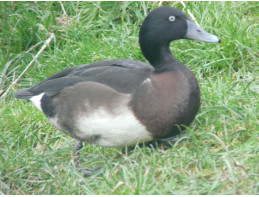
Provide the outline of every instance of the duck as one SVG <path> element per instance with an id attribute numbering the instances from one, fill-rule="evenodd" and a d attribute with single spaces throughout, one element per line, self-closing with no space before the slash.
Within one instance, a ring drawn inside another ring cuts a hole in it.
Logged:
<path id="1" fill-rule="evenodd" d="M 194 119 L 200 107 L 200 89 L 196 78 L 191 70 L 185 65 L 174 57 L 170 49 L 170 43 L 175 40 L 186 39 L 210 43 L 217 43 L 221 42 L 220 38 L 205 31 L 194 23 L 181 11 L 175 8 L 162 6 L 151 11 L 144 20 L 139 32 L 139 43 L 141 51 L 147 62 L 123 59 L 107 60 L 68 68 L 52 76 L 32 87 L 19 90 L 14 94 L 16 98 L 32 102 L 47 118 L 54 127 L 75 139 L 73 155 L 77 156 L 84 143 L 92 144 L 107 147 L 123 147 L 160 139 L 166 139 L 180 134 Z"/>

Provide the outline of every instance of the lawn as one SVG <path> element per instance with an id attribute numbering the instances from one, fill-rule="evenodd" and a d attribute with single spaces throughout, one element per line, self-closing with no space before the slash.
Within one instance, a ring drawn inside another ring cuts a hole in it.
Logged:
<path id="1" fill-rule="evenodd" d="M 16 2 L 0 2 L 0 134 L 0 194 L 259 194 L 259 124 L 258 99 L 259 87 L 258 73 L 259 2 L 185 2 L 185 8 L 181 2 Z M 181 138 L 168 150 L 157 148 L 136 146 L 132 151 L 122 148 L 105 148 L 86 144 L 82 150 L 80 161 L 82 166 L 89 167 L 104 166 L 103 174 L 85 178 L 74 165 L 71 156 L 74 140 L 51 126 L 43 114 L 30 103 L 14 98 L 14 92 L 19 89 L 31 86 L 64 69 L 82 64 L 111 59 L 132 59 L 146 61 L 141 53 L 138 43 L 138 33 L 140 25 L 148 12 L 162 4 L 178 8 L 188 15 L 192 14 L 200 25 L 207 31 L 221 38 L 222 44 L 211 44 L 188 40 L 179 40 L 171 43 L 171 49 L 174 55 L 194 72 L 200 84 L 202 103 L 199 112 L 194 121 L 187 129 L 188 137 Z M 55 37 L 17 82 L 18 77 L 27 67 L 53 32 Z"/>

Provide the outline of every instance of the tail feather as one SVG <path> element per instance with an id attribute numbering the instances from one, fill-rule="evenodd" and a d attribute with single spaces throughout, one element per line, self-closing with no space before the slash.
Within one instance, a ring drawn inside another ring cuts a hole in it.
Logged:
<path id="1" fill-rule="evenodd" d="M 33 95 L 29 90 L 29 88 L 25 88 L 20 90 L 19 89 L 16 93 L 15 91 L 15 97 L 19 99 L 30 100 L 30 99 Z"/>

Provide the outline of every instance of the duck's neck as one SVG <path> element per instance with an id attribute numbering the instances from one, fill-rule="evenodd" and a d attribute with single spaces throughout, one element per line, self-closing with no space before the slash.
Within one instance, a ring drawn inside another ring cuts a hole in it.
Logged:
<path id="1" fill-rule="evenodd" d="M 145 43 L 145 44 L 140 42 L 141 49 L 143 54 L 150 64 L 155 67 L 155 72 L 157 73 L 166 72 L 170 71 L 181 70 L 185 68 L 184 64 L 183 64 L 176 59 L 173 55 L 170 50 L 169 43 L 164 43 L 166 44 L 159 45 L 155 43 Z"/>

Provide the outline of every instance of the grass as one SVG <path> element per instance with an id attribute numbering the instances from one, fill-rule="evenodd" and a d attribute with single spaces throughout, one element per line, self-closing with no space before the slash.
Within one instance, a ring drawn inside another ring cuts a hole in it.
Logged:
<path id="1" fill-rule="evenodd" d="M 31 104 L 14 98 L 14 92 L 20 88 L 29 87 L 66 68 L 107 59 L 133 59 L 145 61 L 138 46 L 138 35 L 139 27 L 147 13 L 158 6 L 159 2 L 63 2 L 65 14 L 59 2 L 0 2 L 0 93 L 3 93 L 25 68 L 36 54 L 50 34 L 54 33 L 56 38 L 21 79 L 0 102 L 0 194 L 259 194 L 259 152 L 258 81 L 258 2 L 186 2 L 186 9 L 189 9 L 204 29 L 219 36 L 224 41 L 220 44 L 209 44 L 186 40 L 175 41 L 171 45 L 174 55 L 191 68 L 200 83 L 202 104 L 196 119 L 187 130 L 189 134 L 187 138 L 182 140 L 166 151 L 146 147 L 142 148 L 136 146 L 134 150 L 124 153 L 121 148 L 104 148 L 86 144 L 81 152 L 80 163 L 86 167 L 105 166 L 104 175 L 84 178 L 71 162 L 73 140 L 50 125 L 44 115 Z M 162 2 L 167 5 L 183 10 L 181 2 Z"/>

